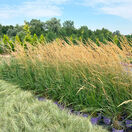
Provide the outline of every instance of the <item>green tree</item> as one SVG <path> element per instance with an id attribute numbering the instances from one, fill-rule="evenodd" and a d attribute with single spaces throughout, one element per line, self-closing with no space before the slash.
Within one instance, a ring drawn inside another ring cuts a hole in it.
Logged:
<path id="1" fill-rule="evenodd" d="M 87 26 L 81 26 L 81 27 L 78 31 L 78 37 L 81 37 L 83 42 L 85 43 L 87 41 L 91 34 L 90 35 L 90 31 Z"/>
<path id="2" fill-rule="evenodd" d="M 25 22 L 25 24 L 23 28 L 25 32 L 26 35 L 24 39 L 24 42 L 28 42 L 32 44 L 32 38 L 29 25 Z"/>
<path id="3" fill-rule="evenodd" d="M 19 36 L 19 37 L 21 41 L 23 41 L 26 35 L 25 31 L 21 31 L 16 34 Z"/>
<path id="4" fill-rule="evenodd" d="M 51 33 L 52 32 L 57 35 L 58 35 L 61 28 L 60 20 L 55 18 L 53 18 L 47 21 L 46 22 L 44 25 L 44 29 L 49 32 Z"/>
<path id="5" fill-rule="evenodd" d="M 115 44 L 118 44 L 119 40 L 118 41 L 118 36 L 116 34 L 113 39 L 113 42 L 114 40 Z"/>
<path id="6" fill-rule="evenodd" d="M 31 35 L 30 28 L 30 26 L 26 23 L 28 22 L 23 22 L 25 23 L 23 28 L 26 34 L 27 35 Z"/>
<path id="7" fill-rule="evenodd" d="M 118 30 L 117 30 L 112 34 L 119 36 L 121 35 L 120 31 Z"/>
<path id="8" fill-rule="evenodd" d="M 74 23 L 73 21 L 68 20 L 63 23 L 63 28 L 65 31 L 67 36 L 71 36 L 75 30 Z"/>
<path id="9" fill-rule="evenodd" d="M 15 40 L 15 44 L 19 44 L 22 45 L 22 43 L 18 35 L 16 35 Z"/>
<path id="10" fill-rule="evenodd" d="M 43 29 L 44 23 L 39 20 L 35 19 L 32 19 L 29 24 L 30 26 L 31 35 L 37 34 L 35 35 L 40 36 L 44 31 L 44 27 Z"/>
<path id="11" fill-rule="evenodd" d="M 9 37 L 6 35 L 4 35 L 3 39 L 3 43 L 6 45 L 8 45 L 9 41 Z"/>
<path id="12" fill-rule="evenodd" d="M 34 34 L 32 39 L 32 43 L 35 47 L 36 44 L 38 44 L 38 38 L 36 34 Z"/>
<path id="13" fill-rule="evenodd" d="M 43 34 L 42 33 L 39 39 L 39 41 L 41 44 L 45 44 L 46 42 L 45 38 Z"/>
<path id="14" fill-rule="evenodd" d="M 46 35 L 46 41 L 49 42 L 50 42 L 56 39 L 56 34 L 52 32 L 48 32 Z"/>
<path id="15" fill-rule="evenodd" d="M 10 25 L 11 26 L 2 26 L 2 30 L 1 28 L 2 32 L 2 34 L 7 34 L 8 29 L 12 29 L 14 27 Z"/>
<path id="16" fill-rule="evenodd" d="M 0 23 L 0 36 L 2 36 L 2 25 Z"/>
<path id="17" fill-rule="evenodd" d="M 14 51 L 14 44 L 12 40 L 11 41 L 7 35 L 4 35 L 3 39 L 4 47 L 5 47 L 7 51 Z"/>
<path id="18" fill-rule="evenodd" d="M 10 27 L 7 32 L 7 34 L 9 37 L 16 36 L 17 32 L 17 29 L 15 28 L 11 29 Z"/>
<path id="19" fill-rule="evenodd" d="M 119 39 L 119 38 L 116 34 L 113 39 L 114 43 L 121 49 L 122 49 Z"/>

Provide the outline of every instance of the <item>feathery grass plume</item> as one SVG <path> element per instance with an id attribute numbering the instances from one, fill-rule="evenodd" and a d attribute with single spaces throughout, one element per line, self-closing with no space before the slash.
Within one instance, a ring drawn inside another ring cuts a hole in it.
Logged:
<path id="1" fill-rule="evenodd" d="M 119 107 L 123 105 L 131 102 L 132 102 L 132 100 L 128 100 L 123 102 L 119 105 L 117 106 Z"/>
<path id="2" fill-rule="evenodd" d="M 130 66 L 129 68 L 130 62 L 131 56 L 128 57 L 128 53 L 131 53 L 132 48 L 125 38 L 121 40 L 122 44 L 122 49 L 117 46 L 111 42 L 106 42 L 105 45 L 100 42 L 98 47 L 93 41 L 89 40 L 85 45 L 81 42 L 77 41 L 78 45 L 74 45 L 70 39 L 68 44 L 62 40 L 53 41 L 52 43 L 47 43 L 46 45 L 40 44 L 34 47 L 29 43 L 27 43 L 27 49 L 21 46 L 16 46 L 16 52 L 13 53 L 14 59 L 10 63 L 10 65 L 4 65 L 0 67 L 0 77 L 7 80 L 8 79 L 12 80 L 12 82 L 17 82 L 22 88 L 27 90 L 31 90 L 38 94 L 38 93 L 54 100 L 57 100 L 63 103 L 67 106 L 73 107 L 76 110 L 84 110 L 84 108 L 86 112 L 94 112 L 91 110 L 96 110 L 101 109 L 106 112 L 111 113 L 111 117 L 115 115 L 113 114 L 122 113 L 126 108 L 128 113 L 130 113 L 130 106 L 126 106 L 116 107 L 120 104 L 125 100 L 130 100 L 132 97 L 132 74 Z M 126 65 L 122 65 L 125 63 Z"/>

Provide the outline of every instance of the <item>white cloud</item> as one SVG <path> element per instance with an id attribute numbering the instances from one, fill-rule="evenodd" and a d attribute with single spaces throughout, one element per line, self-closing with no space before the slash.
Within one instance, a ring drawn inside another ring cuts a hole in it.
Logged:
<path id="1" fill-rule="evenodd" d="M 85 4 L 90 5 L 95 5 L 102 4 L 107 5 L 118 4 L 122 4 L 131 3 L 132 1 L 130 0 L 83 0 Z"/>
<path id="2" fill-rule="evenodd" d="M 83 5 L 90 6 L 94 8 L 98 9 L 105 14 L 109 14 L 119 16 L 127 19 L 132 20 L 132 0 L 82 0 L 84 1 Z"/>
<path id="3" fill-rule="evenodd" d="M 8 6 L 10 5 L 4 5 L 2 6 L 1 4 L 0 11 L 0 19 L 7 19 L 7 20 L 12 18 L 16 18 L 20 16 L 23 17 L 28 18 L 32 18 L 49 17 L 60 16 L 62 13 L 61 8 L 58 6 L 61 4 L 63 4 L 69 0 L 31 0 L 33 1 L 24 2 L 20 5 Z"/>
<path id="4" fill-rule="evenodd" d="M 105 13 L 113 15 L 116 15 L 127 19 L 132 20 L 132 5 L 125 5 L 127 6 L 123 6 L 109 7 L 104 7 L 100 9 Z"/>

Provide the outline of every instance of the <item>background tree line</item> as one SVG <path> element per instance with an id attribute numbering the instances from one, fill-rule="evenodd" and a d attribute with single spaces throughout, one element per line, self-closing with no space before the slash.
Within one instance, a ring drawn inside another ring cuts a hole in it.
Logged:
<path id="1" fill-rule="evenodd" d="M 1 42 L 5 44 L 5 45 L 10 44 L 11 47 L 13 47 L 13 43 L 15 40 L 21 42 L 19 43 L 23 43 L 25 41 L 29 41 L 29 42 L 34 44 L 39 40 L 40 42 L 43 41 L 49 42 L 55 40 L 56 38 L 60 38 L 66 40 L 66 38 L 71 38 L 69 39 L 75 43 L 76 43 L 76 40 L 79 40 L 84 42 L 84 45 L 88 39 L 90 39 L 98 44 L 98 41 L 105 43 L 107 39 L 107 41 L 114 41 L 118 46 L 119 44 L 119 38 L 123 35 L 121 35 L 120 31 L 118 31 L 112 32 L 104 28 L 103 28 L 100 30 L 98 29 L 94 31 L 90 30 L 87 26 L 81 26 L 80 28 L 76 28 L 75 29 L 74 22 L 70 20 L 65 21 L 62 25 L 60 21 L 60 20 L 55 18 L 51 18 L 51 19 L 45 22 L 35 19 L 33 19 L 29 22 L 25 22 L 25 25 L 21 25 L 21 26 L 17 24 L 16 26 L 8 25 L 9 26 L 4 26 L 0 24 L 0 36 Z M 127 35 L 125 36 L 129 39 L 132 39 L 132 34 L 131 35 Z"/>

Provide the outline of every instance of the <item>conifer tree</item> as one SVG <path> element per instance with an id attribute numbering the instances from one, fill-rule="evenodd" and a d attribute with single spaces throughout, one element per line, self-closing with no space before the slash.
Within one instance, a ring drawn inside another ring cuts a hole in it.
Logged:
<path id="1" fill-rule="evenodd" d="M 116 42 L 114 43 L 118 45 L 119 39 L 118 41 L 118 36 L 116 34 L 113 39 L 114 42 Z"/>
<path id="2" fill-rule="evenodd" d="M 22 45 L 22 43 L 18 35 L 16 35 L 15 40 L 15 44 L 19 44 Z"/>
<path id="3" fill-rule="evenodd" d="M 8 51 L 14 51 L 14 45 L 13 41 L 9 39 L 10 38 L 6 35 L 4 35 L 3 40 L 4 46 L 7 50 Z"/>
<path id="4" fill-rule="evenodd" d="M 32 39 L 29 25 L 25 22 L 25 24 L 23 28 L 26 34 L 25 39 L 24 37 L 24 42 L 28 42 L 32 44 Z"/>
<path id="5" fill-rule="evenodd" d="M 9 50 L 10 49 L 9 42 L 9 37 L 6 35 L 4 35 L 3 38 L 4 47 L 8 49 Z"/>
<path id="6" fill-rule="evenodd" d="M 34 34 L 32 40 L 32 44 L 35 46 L 38 42 L 38 38 L 36 34 Z"/>
<path id="7" fill-rule="evenodd" d="M 46 40 L 43 34 L 42 33 L 39 39 L 39 41 L 41 44 L 45 44 L 46 42 Z"/>

